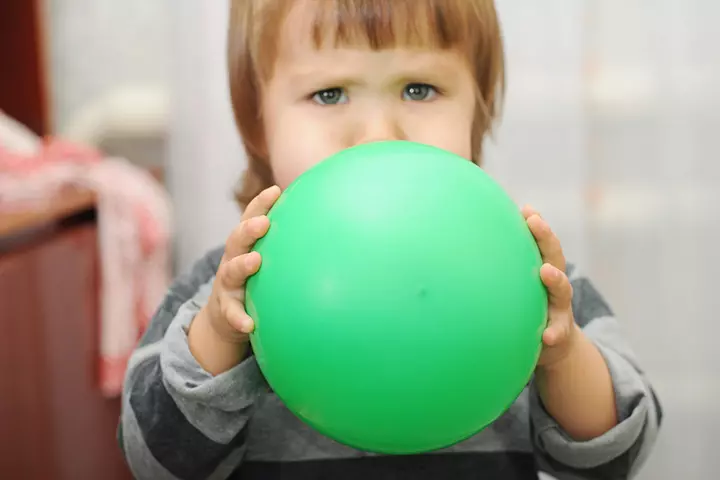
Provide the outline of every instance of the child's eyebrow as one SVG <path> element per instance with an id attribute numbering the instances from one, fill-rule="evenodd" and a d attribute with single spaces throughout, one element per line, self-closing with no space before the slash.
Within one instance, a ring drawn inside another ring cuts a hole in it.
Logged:
<path id="1" fill-rule="evenodd" d="M 299 71 L 289 72 L 287 76 L 288 81 L 299 86 L 314 86 L 323 85 L 317 88 L 329 88 L 335 86 L 356 86 L 366 84 L 360 77 L 348 74 L 339 74 L 327 71 L 326 69 L 315 68 Z"/>
<path id="2" fill-rule="evenodd" d="M 366 73 L 336 72 L 328 71 L 328 69 L 319 67 L 315 68 L 305 68 L 287 72 L 287 77 L 288 82 L 301 87 L 306 86 L 321 88 L 328 88 L 336 86 L 352 87 L 365 85 L 369 82 L 363 77 Z M 425 81 L 432 83 L 449 83 L 455 79 L 454 68 L 444 63 L 436 64 L 428 64 L 422 63 L 404 68 L 399 68 L 388 75 L 385 83 L 392 84 Z"/>

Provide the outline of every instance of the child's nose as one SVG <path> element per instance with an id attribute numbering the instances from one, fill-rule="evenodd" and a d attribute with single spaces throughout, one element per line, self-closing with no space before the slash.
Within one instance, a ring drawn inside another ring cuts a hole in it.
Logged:
<path id="1" fill-rule="evenodd" d="M 355 143 L 360 144 L 382 141 L 395 140 L 405 140 L 405 134 L 400 124 L 390 113 L 382 112 L 367 117 L 360 129 L 360 133 Z"/>

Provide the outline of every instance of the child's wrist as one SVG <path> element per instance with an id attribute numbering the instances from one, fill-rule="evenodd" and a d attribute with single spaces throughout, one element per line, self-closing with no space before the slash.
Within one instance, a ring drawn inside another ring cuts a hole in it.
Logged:
<path id="1" fill-rule="evenodd" d="M 188 342 L 191 353 L 199 364 L 209 373 L 216 375 L 228 370 L 240 363 L 246 356 L 249 341 L 247 336 L 234 337 L 220 334 L 213 326 L 209 311 L 202 309 L 191 323 L 188 333 Z"/>
<path id="2" fill-rule="evenodd" d="M 248 335 L 232 327 L 225 317 L 218 312 L 218 308 L 213 308 L 206 304 L 198 313 L 195 321 L 202 323 L 204 327 L 209 329 L 218 342 L 226 344 L 231 344 L 235 346 L 243 345 L 248 343 L 249 339 Z M 213 301 L 211 297 L 211 302 Z"/>
<path id="3" fill-rule="evenodd" d="M 562 355 L 559 355 L 554 361 L 542 364 L 537 367 L 537 370 L 544 373 L 552 373 L 567 368 L 575 363 L 577 359 L 582 357 L 582 350 L 586 347 L 587 339 L 582 330 L 577 324 L 573 324 L 573 331 L 569 337 L 565 350 Z"/>

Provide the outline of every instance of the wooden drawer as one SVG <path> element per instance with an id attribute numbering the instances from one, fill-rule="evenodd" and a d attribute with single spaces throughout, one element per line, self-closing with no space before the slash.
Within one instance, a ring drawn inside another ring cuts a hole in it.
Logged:
<path id="1" fill-rule="evenodd" d="M 54 232 L 30 244 L 21 246 L 0 256 L 0 414 L 0 477 L 24 479 L 120 479 L 131 478 L 115 440 L 115 432 L 120 410 L 120 401 L 102 398 L 96 385 L 98 358 L 98 266 L 97 230 L 95 222 L 87 222 Z"/>

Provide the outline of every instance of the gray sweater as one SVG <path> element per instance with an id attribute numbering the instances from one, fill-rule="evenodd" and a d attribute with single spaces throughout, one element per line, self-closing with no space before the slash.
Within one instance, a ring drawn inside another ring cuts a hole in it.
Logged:
<path id="1" fill-rule="evenodd" d="M 130 467 L 137 479 L 414 479 L 493 479 L 514 480 L 537 479 L 540 470 L 560 479 L 625 479 L 635 473 L 654 444 L 662 418 L 661 408 L 653 391 L 621 333 L 621 329 L 608 305 L 588 280 L 573 265 L 567 268 L 574 291 L 573 308 L 577 323 L 598 346 L 609 367 L 615 391 L 620 424 L 602 436 L 586 442 L 574 442 L 545 411 L 532 381 L 505 414 L 477 435 L 452 447 L 428 454 L 409 456 L 390 456 L 370 454 L 341 445 L 311 429 L 295 417 L 269 388 L 252 354 L 231 370 L 214 377 L 201 368 L 188 349 L 187 327 L 207 299 L 223 250 L 211 251 L 195 265 L 190 273 L 175 280 L 130 360 L 124 386 L 118 438 Z"/>

